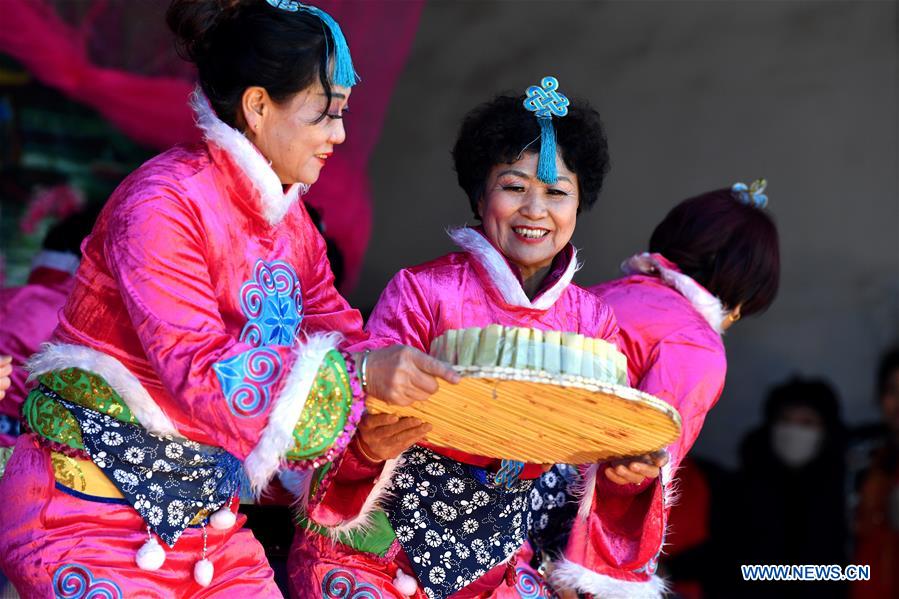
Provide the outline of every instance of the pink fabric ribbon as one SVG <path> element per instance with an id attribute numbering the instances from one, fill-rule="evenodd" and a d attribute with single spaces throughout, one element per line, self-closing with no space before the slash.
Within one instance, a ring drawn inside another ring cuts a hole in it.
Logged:
<path id="1" fill-rule="evenodd" d="M 79 28 L 64 22 L 47 0 L 3 0 L 3 17 L 0 21 L 0 51 L 18 60 L 37 80 L 96 110 L 138 143 L 161 149 L 183 142 L 197 141 L 200 136 L 186 101 L 195 83 L 182 78 L 167 76 L 151 77 L 103 67 L 92 62 L 85 43 L 87 30 L 96 19 L 98 11 L 110 9 L 103 0 L 96 0 Z M 351 290 L 357 279 L 370 235 L 372 214 L 366 166 L 379 136 L 391 94 L 411 49 L 424 1 L 415 0 L 399 3 L 383 0 L 352 2 L 345 0 L 320 0 L 315 3 L 339 21 L 347 37 L 362 84 L 354 89 L 347 142 L 336 152 L 306 200 L 318 209 L 327 223 L 328 233 L 344 254 L 346 273 L 343 292 Z"/>

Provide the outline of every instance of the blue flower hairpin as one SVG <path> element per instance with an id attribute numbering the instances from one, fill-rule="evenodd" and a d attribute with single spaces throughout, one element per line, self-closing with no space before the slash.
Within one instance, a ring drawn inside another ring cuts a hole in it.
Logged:
<path id="1" fill-rule="evenodd" d="M 360 80 L 354 69 L 348 45 L 339 25 L 328 13 L 314 6 L 303 4 L 296 0 L 265 0 L 268 4 L 275 8 L 290 12 L 305 11 L 317 16 L 329 30 L 335 45 L 335 61 L 333 79 L 334 84 L 343 87 L 352 87 Z"/>
<path id="2" fill-rule="evenodd" d="M 751 205 L 761 209 L 766 207 L 768 203 L 768 197 L 764 192 L 767 186 L 767 180 L 762 178 L 754 181 L 748 186 L 743 183 L 736 183 L 732 186 L 731 190 L 736 199 L 744 204 Z"/>
<path id="3" fill-rule="evenodd" d="M 547 76 L 542 79 L 541 85 L 530 86 L 526 91 L 526 97 L 523 104 L 526 109 L 534 113 L 540 125 L 541 133 L 541 146 L 538 163 L 537 176 L 542 182 L 552 184 L 557 181 L 555 132 L 552 122 L 553 117 L 561 118 L 568 114 L 568 107 L 570 103 L 567 97 L 558 91 L 558 80 L 552 76 Z"/>

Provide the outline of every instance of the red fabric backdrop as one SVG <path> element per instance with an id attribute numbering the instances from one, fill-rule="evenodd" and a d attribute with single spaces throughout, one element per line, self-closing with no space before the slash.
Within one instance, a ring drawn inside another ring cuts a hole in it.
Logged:
<path id="1" fill-rule="evenodd" d="M 124 5 L 104 0 L 81 1 L 82 12 L 75 19 L 64 20 L 53 4 L 42 0 L 4 0 L 0 25 L 0 50 L 21 62 L 37 80 L 96 110 L 134 140 L 159 149 L 199 138 L 186 99 L 194 84 L 189 78 L 167 74 L 146 75 L 124 68 L 107 66 L 123 62 L 108 56 L 101 61 L 90 54 L 98 35 L 116 35 L 113 28 L 97 31 L 105 13 L 116 12 L 119 18 L 129 19 L 128 10 L 140 11 L 140 2 Z M 412 45 L 424 0 L 323 0 L 314 3 L 332 14 L 344 29 L 362 82 L 354 88 L 347 126 L 347 142 L 337 150 L 306 199 L 322 213 L 329 235 L 344 254 L 346 272 L 344 291 L 349 291 L 356 283 L 370 234 L 372 214 L 366 165 L 379 136 L 391 95 Z M 128 52 L 128 40 L 117 40 L 111 51 Z"/>

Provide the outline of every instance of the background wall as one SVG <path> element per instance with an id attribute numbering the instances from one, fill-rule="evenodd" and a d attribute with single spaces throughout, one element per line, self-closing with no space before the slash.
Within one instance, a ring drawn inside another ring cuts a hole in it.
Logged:
<path id="1" fill-rule="evenodd" d="M 600 110 L 608 130 L 613 166 L 599 204 L 580 217 L 574 243 L 584 250 L 585 267 L 576 278 L 583 285 L 615 277 L 621 259 L 645 248 L 651 230 L 673 204 L 695 193 L 763 176 L 769 179 L 770 208 L 781 229 L 783 273 L 780 295 L 771 310 L 761 318 L 741 321 L 726 337 L 730 366 L 726 389 L 698 441 L 696 453 L 733 464 L 741 434 L 759 421 L 766 387 L 794 373 L 825 376 L 839 388 L 849 422 L 858 423 L 876 417 L 872 379 L 880 350 L 899 339 L 899 124 L 897 117 L 897 6 L 895 2 L 570 1 L 456 2 L 433 0 L 426 5 L 410 61 L 394 95 L 382 138 L 370 165 L 374 197 L 374 229 L 361 281 L 350 300 L 362 309 L 373 304 L 392 273 L 453 249 L 442 229 L 471 220 L 466 199 L 457 186 L 449 155 L 459 121 L 467 110 L 499 91 L 519 92 L 548 73 L 556 75 L 565 94 L 590 100 Z"/>

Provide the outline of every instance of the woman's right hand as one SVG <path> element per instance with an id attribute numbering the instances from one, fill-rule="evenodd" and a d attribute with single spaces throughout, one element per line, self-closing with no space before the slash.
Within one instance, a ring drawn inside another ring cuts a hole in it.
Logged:
<path id="1" fill-rule="evenodd" d="M 642 484 L 645 479 L 653 479 L 660 476 L 662 467 L 669 463 L 669 454 L 665 449 L 649 454 L 628 458 L 613 460 L 605 471 L 606 477 L 617 485 Z"/>
<path id="2" fill-rule="evenodd" d="M 378 463 L 388 459 L 395 458 L 408 448 L 422 440 L 431 429 L 431 425 L 411 417 L 401 417 L 390 414 L 372 414 L 368 413 L 361 419 L 355 439 L 358 444 L 362 454 L 372 462 Z"/>
<path id="3" fill-rule="evenodd" d="M 365 377 L 368 394 L 391 404 L 405 406 L 417 401 L 423 401 L 438 390 L 438 378 L 454 384 L 459 382 L 460 376 L 447 364 L 414 348 L 402 345 L 395 345 L 385 348 L 371 351 L 367 359 Z M 357 364 L 361 364 L 361 359 L 357 358 Z"/>

